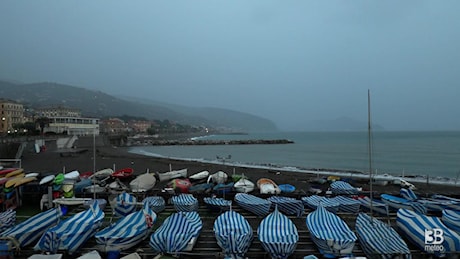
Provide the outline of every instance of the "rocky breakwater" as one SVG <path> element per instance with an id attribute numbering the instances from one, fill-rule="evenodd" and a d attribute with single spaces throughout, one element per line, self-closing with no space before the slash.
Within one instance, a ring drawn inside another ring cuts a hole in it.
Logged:
<path id="1" fill-rule="evenodd" d="M 154 140 L 150 143 L 155 146 L 181 145 L 231 145 L 260 144 L 290 144 L 295 142 L 285 139 L 278 139 L 270 140 L 260 139 L 255 140 Z"/>

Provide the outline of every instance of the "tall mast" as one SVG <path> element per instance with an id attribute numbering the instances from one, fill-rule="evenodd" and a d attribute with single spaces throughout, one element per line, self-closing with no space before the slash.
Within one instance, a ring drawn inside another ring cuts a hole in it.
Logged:
<path id="1" fill-rule="evenodd" d="M 369 166 L 370 186 L 370 207 L 371 219 L 373 215 L 373 204 L 372 206 L 373 200 L 373 187 L 372 168 L 372 145 L 371 126 L 371 120 L 370 101 L 370 91 L 368 88 L 368 146 Z"/>

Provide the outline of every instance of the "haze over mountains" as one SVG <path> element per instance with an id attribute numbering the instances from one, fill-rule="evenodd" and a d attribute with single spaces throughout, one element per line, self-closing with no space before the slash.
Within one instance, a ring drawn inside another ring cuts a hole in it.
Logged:
<path id="1" fill-rule="evenodd" d="M 14 100 L 30 107 L 49 107 L 58 105 L 81 109 L 83 115 L 90 117 L 113 117 L 125 115 L 161 120 L 168 119 L 179 123 L 195 125 L 202 125 L 232 129 L 234 131 L 260 132 L 280 130 L 278 125 L 268 119 L 242 112 L 223 108 L 209 107 L 193 107 L 156 101 L 147 97 L 142 98 L 123 96 L 115 96 L 100 91 L 90 90 L 85 88 L 50 82 L 23 84 L 18 82 L 0 81 L 0 97 Z M 306 131 L 366 131 L 366 123 L 345 117 L 332 120 L 311 121 L 308 127 L 302 127 Z M 384 127 L 376 126 L 380 131 Z M 306 125 L 304 121 L 300 125 Z M 299 122 L 304 119 L 298 118 Z"/>

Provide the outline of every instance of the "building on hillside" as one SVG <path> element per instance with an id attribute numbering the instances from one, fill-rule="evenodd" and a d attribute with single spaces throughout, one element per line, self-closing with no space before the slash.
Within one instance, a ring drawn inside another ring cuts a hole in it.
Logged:
<path id="1" fill-rule="evenodd" d="M 132 120 L 128 122 L 129 128 L 131 128 L 134 133 L 147 133 L 147 129 L 151 128 L 152 122 L 143 120 Z"/>
<path id="2" fill-rule="evenodd" d="M 0 133 L 5 134 L 12 133 L 14 124 L 19 124 L 24 123 L 24 109 L 23 105 L 17 102 L 10 100 L 4 99 L 0 99 Z"/>
<path id="3" fill-rule="evenodd" d="M 122 120 L 118 118 L 111 118 L 107 119 L 101 120 L 100 125 L 101 129 L 101 133 L 112 135 L 125 134 L 131 131 L 127 123 L 126 123 Z"/>
<path id="4" fill-rule="evenodd" d="M 89 118 L 81 116 L 81 110 L 77 109 L 58 106 L 59 107 L 41 108 L 36 110 L 36 116 L 41 117 L 45 117 L 49 119 L 48 125 L 45 126 L 44 131 L 46 133 L 51 133 L 73 135 L 81 136 L 88 135 L 99 135 L 99 118 Z"/>

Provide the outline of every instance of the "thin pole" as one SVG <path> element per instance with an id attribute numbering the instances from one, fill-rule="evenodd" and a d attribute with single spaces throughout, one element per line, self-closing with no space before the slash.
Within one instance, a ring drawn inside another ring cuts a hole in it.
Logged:
<path id="1" fill-rule="evenodd" d="M 96 123 L 94 119 L 93 121 L 93 175 L 96 171 L 96 159 L 95 138 L 95 132 L 96 128 L 95 123 Z M 93 185 L 93 198 L 96 199 L 96 189 Z"/>
<path id="2" fill-rule="evenodd" d="M 373 212 L 373 187 L 372 168 L 372 146 L 371 141 L 372 143 L 371 132 L 371 123 L 370 100 L 370 91 L 368 88 L 368 147 L 369 165 L 370 185 L 370 210 L 371 218 L 372 220 Z"/>

